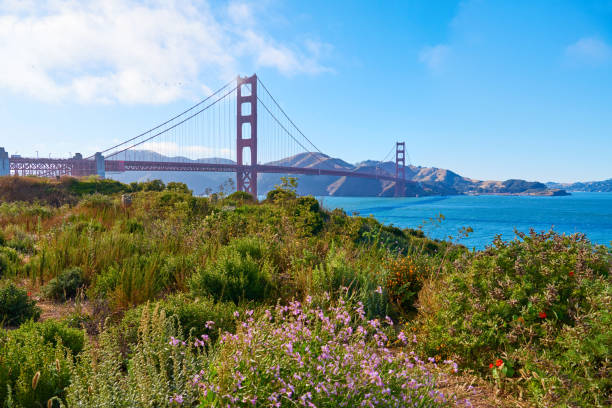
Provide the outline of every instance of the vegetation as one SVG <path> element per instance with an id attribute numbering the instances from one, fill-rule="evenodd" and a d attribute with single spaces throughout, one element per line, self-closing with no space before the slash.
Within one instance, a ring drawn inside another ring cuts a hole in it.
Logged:
<path id="1" fill-rule="evenodd" d="M 242 192 L 195 197 L 183 183 L 146 182 L 127 185 L 108 180 L 63 178 L 55 182 L 34 178 L 0 177 L 0 314 L 7 329 L 0 335 L 0 406 L 158 407 L 165 406 L 354 406 L 357 402 L 372 406 L 406 406 L 410 400 L 426 407 L 468 402 L 443 385 L 478 376 L 501 394 L 539 406 L 607 406 L 612 398 L 610 378 L 612 248 L 593 245 L 581 235 L 562 236 L 551 233 L 520 235 L 512 242 L 496 240 L 490 248 L 475 253 L 455 243 L 428 239 L 421 230 L 382 225 L 373 218 L 349 216 L 341 210 L 325 211 L 313 197 L 298 197 L 295 179 L 286 179 L 261 202 Z M 38 322 L 42 310 L 36 304 L 58 311 L 49 319 Z"/>

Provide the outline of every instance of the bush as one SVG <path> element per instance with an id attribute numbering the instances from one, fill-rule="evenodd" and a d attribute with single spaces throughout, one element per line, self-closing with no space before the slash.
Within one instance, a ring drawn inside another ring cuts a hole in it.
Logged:
<path id="1" fill-rule="evenodd" d="M 19 256 L 16 250 L 11 248 L 5 247 L 0 246 L 0 277 L 12 276 L 16 274 L 18 269 L 19 261 Z"/>
<path id="2" fill-rule="evenodd" d="M 38 336 L 44 343 L 53 347 L 58 347 L 58 338 L 62 345 L 70 350 L 73 356 L 79 354 L 83 349 L 85 340 L 83 331 L 75 328 L 70 328 L 64 323 L 53 320 L 47 320 L 43 322 L 26 322 L 13 332 L 17 339 L 23 339 L 29 336 Z"/>
<path id="3" fill-rule="evenodd" d="M 67 407 L 167 407 L 171 398 L 179 395 L 183 398 L 185 406 L 196 406 L 198 391 L 192 384 L 194 373 L 203 365 L 205 360 L 201 346 L 192 339 L 183 346 L 178 347 L 182 342 L 178 340 L 180 329 L 173 318 L 168 318 L 163 310 L 144 308 L 138 326 L 137 342 L 128 357 L 122 353 L 119 333 L 117 328 L 106 329 L 99 337 L 96 345 L 91 344 L 78 356 L 77 363 L 71 370 L 71 383 L 67 391 Z"/>
<path id="4" fill-rule="evenodd" d="M 157 302 L 140 306 L 127 311 L 120 324 L 121 330 L 124 335 L 125 342 L 129 345 L 136 343 L 138 326 L 145 309 L 151 311 L 156 309 L 164 310 L 167 316 L 176 318 L 183 332 L 177 334 L 184 338 L 193 336 L 198 337 L 204 334 L 210 337 L 212 343 L 216 342 L 219 332 L 235 332 L 235 319 L 233 314 L 237 306 L 232 302 L 228 303 L 216 302 L 209 298 L 191 298 L 183 294 L 177 294 Z M 215 322 L 212 326 L 209 322 Z"/>
<path id="5" fill-rule="evenodd" d="M 40 316 L 41 312 L 40 308 L 36 306 L 36 302 L 29 297 L 28 293 L 24 290 L 15 286 L 12 282 L 0 289 L 0 319 L 4 326 L 18 326 L 30 319 L 37 320 Z"/>
<path id="6" fill-rule="evenodd" d="M 533 232 L 509 243 L 497 239 L 494 246 L 473 256 L 467 256 L 455 262 L 455 267 L 441 282 L 436 283 L 435 300 L 437 307 L 421 317 L 425 335 L 421 343 L 427 352 L 444 355 L 458 355 L 463 366 L 471 368 L 496 381 L 503 387 L 512 387 L 516 382 L 515 377 L 521 377 L 531 398 L 543 405 L 600 406 L 609 401 L 612 383 L 609 355 L 612 342 L 612 289 L 610 273 L 612 267 L 611 254 L 603 247 L 592 246 L 582 235 L 564 236 L 552 233 L 538 234 Z"/>
<path id="7" fill-rule="evenodd" d="M 67 269 L 62 272 L 56 277 L 50 280 L 42 289 L 43 293 L 46 298 L 58 301 L 64 301 L 68 299 L 73 298 L 77 295 L 78 290 L 84 286 L 83 272 L 80 268 L 75 267 L 73 268 Z"/>
<path id="8" fill-rule="evenodd" d="M 195 273 L 189 283 L 192 293 L 196 296 L 205 296 L 209 295 L 218 300 L 231 301 L 238 303 L 242 300 L 252 300 L 261 301 L 267 299 L 273 293 L 275 269 L 271 260 L 266 257 L 264 241 L 256 238 L 241 238 L 233 241 L 226 247 L 222 248 L 217 259 Z"/>
<path id="9" fill-rule="evenodd" d="M 33 407 L 50 407 L 59 408 L 60 402 L 64 400 L 65 395 L 64 391 L 70 382 L 70 369 L 72 362 L 72 357 L 69 350 L 59 345 L 55 346 L 50 342 L 45 340 L 42 334 L 36 330 L 14 331 L 3 331 L 0 335 L 0 406 Z"/>
<path id="10" fill-rule="evenodd" d="M 286 306 L 280 305 L 256 318 L 249 311 L 245 312 L 236 334 L 225 334 L 220 342 L 219 350 L 213 357 L 209 369 L 196 375 L 195 380 L 201 392 L 201 406 L 226 406 L 230 407 L 257 406 L 355 407 L 360 406 L 395 407 L 411 405 L 413 400 L 420 407 L 447 406 L 446 396 L 437 388 L 436 378 L 419 358 L 402 350 L 390 350 L 386 345 L 390 339 L 381 326 L 389 327 L 390 321 L 367 320 L 361 306 L 344 304 L 323 308 L 313 307 L 307 298 L 306 303 L 293 302 Z M 403 333 L 400 339 L 407 340 Z M 453 362 L 448 362 L 447 367 L 451 367 Z"/>

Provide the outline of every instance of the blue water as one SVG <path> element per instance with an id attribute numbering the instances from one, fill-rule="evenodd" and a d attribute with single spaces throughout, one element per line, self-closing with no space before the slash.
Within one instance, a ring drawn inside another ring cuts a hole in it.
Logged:
<path id="1" fill-rule="evenodd" d="M 323 197 L 319 198 L 326 209 L 342 208 L 349 214 L 356 212 L 362 216 L 373 216 L 381 222 L 403 228 L 416 228 L 421 224 L 428 237 L 446 239 L 449 235 L 457 238 L 460 227 L 472 227 L 474 232 L 459 242 L 471 248 L 481 249 L 490 244 L 496 235 L 501 234 L 504 239 L 515 238 L 514 229 L 525 232 L 532 228 L 538 231 L 547 231 L 552 228 L 559 233 L 585 233 L 592 242 L 612 246 L 612 193 L 574 193 L 570 196 L 557 197 L 503 196 L 454 196 L 406 198 L 338 197 Z M 433 221 L 440 213 L 446 218 L 441 222 Z"/>

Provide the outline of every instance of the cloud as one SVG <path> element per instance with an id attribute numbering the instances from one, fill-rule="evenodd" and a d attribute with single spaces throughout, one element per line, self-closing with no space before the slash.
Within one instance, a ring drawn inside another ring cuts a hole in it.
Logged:
<path id="1" fill-rule="evenodd" d="M 44 101 L 76 101 L 82 103 L 168 103 L 179 99 L 199 96 L 211 78 L 227 80 L 240 72 L 242 67 L 249 73 L 260 67 L 275 69 L 286 75 L 317 74 L 328 70 L 320 61 L 322 55 L 319 51 L 325 44 L 314 45 L 311 40 L 293 43 L 276 41 L 258 27 L 266 25 L 256 22 L 257 16 L 247 3 L 232 2 L 225 10 L 213 12 L 206 2 L 198 2 L 197 6 L 183 0 L 86 0 L 77 2 L 70 0 L 25 1 L 5 0 L 0 6 L 0 87 Z M 238 19 L 245 24 L 235 24 Z"/>
<path id="2" fill-rule="evenodd" d="M 576 42 L 567 46 L 565 53 L 568 58 L 575 62 L 580 63 L 593 64 L 597 65 L 612 60 L 612 47 L 607 44 L 602 40 L 595 37 L 586 37 L 580 39 Z"/>
<path id="3" fill-rule="evenodd" d="M 428 46 L 423 48 L 419 54 L 419 61 L 425 65 L 433 72 L 437 72 L 441 71 L 444 67 L 447 60 L 450 54 L 450 47 L 446 45 L 441 44 L 434 46 Z"/>

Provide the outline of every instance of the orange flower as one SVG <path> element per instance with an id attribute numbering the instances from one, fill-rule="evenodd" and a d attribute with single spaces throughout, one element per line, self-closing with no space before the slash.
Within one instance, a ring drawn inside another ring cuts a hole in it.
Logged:
<path id="1" fill-rule="evenodd" d="M 495 364 L 497 367 L 501 367 L 504 363 L 502 359 L 497 359 L 495 363 Z"/>
<path id="2" fill-rule="evenodd" d="M 541 312 L 538 315 L 541 319 L 545 319 L 547 316 L 545 312 Z"/>

